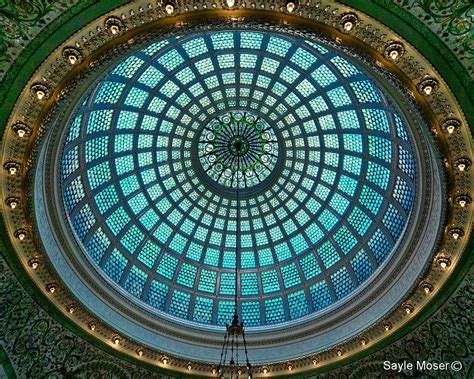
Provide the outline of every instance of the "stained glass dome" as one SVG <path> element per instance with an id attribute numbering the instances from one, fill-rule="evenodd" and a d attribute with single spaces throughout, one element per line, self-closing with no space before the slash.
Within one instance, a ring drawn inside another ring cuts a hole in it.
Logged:
<path id="1" fill-rule="evenodd" d="M 232 318 L 235 283 L 237 212 L 240 216 L 241 241 L 237 282 L 244 322 L 251 328 L 269 328 L 290 321 L 306 319 L 346 300 L 370 280 L 395 251 L 413 208 L 416 168 L 410 136 L 399 109 L 361 67 L 329 47 L 301 37 L 260 31 L 234 30 L 171 37 L 149 45 L 124 59 L 103 75 L 84 96 L 66 128 L 61 155 L 61 181 L 64 205 L 73 232 L 84 252 L 105 279 L 142 303 L 151 312 L 202 327 L 222 326 Z M 237 203 L 236 186 L 241 195 Z"/>

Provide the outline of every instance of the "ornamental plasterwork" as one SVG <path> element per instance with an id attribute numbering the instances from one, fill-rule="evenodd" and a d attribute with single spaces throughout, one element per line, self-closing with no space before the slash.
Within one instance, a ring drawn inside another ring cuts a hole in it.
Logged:
<path id="1" fill-rule="evenodd" d="M 60 1 L 46 0 L 13 1 L 5 0 L 0 2 L 0 80 L 2 79 L 15 60 L 26 46 L 36 37 L 52 22 L 73 6 L 79 2 L 79 0 L 66 0 Z"/>
<path id="2" fill-rule="evenodd" d="M 178 27 L 187 20 L 181 15 L 204 9 L 210 18 L 214 8 L 221 8 L 221 4 L 198 2 L 191 8 L 183 4 L 170 15 L 166 14 L 161 6 L 151 5 L 145 1 L 137 1 L 93 22 L 53 52 L 33 76 L 17 102 L 6 129 L 2 151 L 1 196 L 4 216 L 10 238 L 23 266 L 39 287 L 62 312 L 87 333 L 93 335 L 110 345 L 114 331 L 96 321 L 91 329 L 92 316 L 78 305 L 72 313 L 70 307 L 74 300 L 61 285 L 47 263 L 47 259 L 42 254 L 29 217 L 29 197 L 21 191 L 31 177 L 30 172 L 33 162 L 31 153 L 44 133 L 45 119 L 48 111 L 67 89 L 63 84 L 82 70 L 95 65 L 97 57 L 95 51 L 106 44 L 117 45 L 117 41 L 126 45 L 134 45 L 133 36 L 140 26 L 152 21 L 163 19 L 171 27 Z M 393 72 L 399 70 L 413 82 L 410 90 L 414 98 L 427 109 L 431 109 L 432 133 L 436 138 L 442 151 L 449 174 L 450 215 L 447 221 L 446 232 L 432 266 L 428 270 L 421 284 L 394 313 L 367 332 L 374 341 L 392 333 L 414 317 L 421 308 L 428 304 L 433 295 L 437 293 L 452 272 L 467 244 L 472 224 L 472 206 L 469 199 L 462 207 L 458 196 L 467 196 L 471 200 L 473 184 L 472 165 L 473 158 L 470 132 L 464 116 L 448 86 L 425 58 L 393 32 L 380 23 L 353 9 L 331 2 L 320 2 L 297 8 L 294 14 L 340 29 L 341 18 L 348 12 L 355 12 L 358 21 L 347 33 L 349 39 L 355 37 L 374 53 L 375 63 Z M 148 352 L 137 358 L 138 344 L 125 340 L 120 347 L 120 351 L 149 363 L 186 372 L 187 362 L 171 357 L 163 361 L 163 355 L 158 352 Z M 352 354 L 361 352 L 370 340 L 361 346 L 362 336 L 322 353 L 316 360 L 320 366 L 337 362 Z M 250 4 L 245 10 L 239 5 L 236 11 L 226 10 L 225 16 L 236 22 L 244 21 L 246 15 L 252 13 L 254 8 L 286 12 L 285 8 L 280 9 L 272 0 Z M 314 368 L 314 357 L 306 357 L 296 362 L 276 364 L 270 370 L 285 375 L 290 364 L 295 373 Z M 85 61 L 76 65 L 62 55 L 65 47 L 73 47 L 79 50 Z M 383 58 L 386 48 L 395 43 L 403 44 L 403 53 Z M 106 23 L 106 18 L 115 16 L 120 29 L 115 34 Z M 211 375 L 211 366 L 202 363 L 196 373 Z M 18 123 L 24 124 L 27 133 L 22 136 L 18 133 Z M 345 35 L 335 35 L 337 43 L 345 44 Z M 291 23 L 298 18 L 283 16 L 283 23 Z M 454 129 L 448 129 L 450 120 L 458 120 Z M 11 207 L 11 198 L 18 199 L 15 207 Z"/>
<path id="3" fill-rule="evenodd" d="M 392 0 L 399 6 L 412 14 L 425 24 L 434 34 L 438 36 L 453 53 L 471 75 L 474 75 L 474 68 L 473 64 L 474 54 L 474 36 L 473 32 L 474 22 L 474 3 L 469 0 L 452 0 L 448 1 L 436 0 Z"/>

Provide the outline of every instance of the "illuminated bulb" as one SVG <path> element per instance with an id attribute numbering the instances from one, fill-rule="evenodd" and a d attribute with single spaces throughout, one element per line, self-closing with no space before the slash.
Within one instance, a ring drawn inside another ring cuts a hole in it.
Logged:
<path id="1" fill-rule="evenodd" d="M 169 15 L 171 15 L 174 11 L 174 7 L 171 3 L 167 3 L 169 4 L 166 4 L 165 9 L 166 13 Z"/>
<path id="2" fill-rule="evenodd" d="M 25 136 L 26 132 L 25 130 L 20 128 L 20 129 L 17 130 L 17 133 L 20 138 L 23 138 Z"/>
<path id="3" fill-rule="evenodd" d="M 228 7 L 230 8 L 234 7 L 235 3 L 235 0 L 227 0 L 226 2 Z"/>
<path id="4" fill-rule="evenodd" d="M 461 207 L 465 207 L 467 205 L 467 201 L 465 200 L 461 200 L 460 199 L 459 204 Z M 13 207 L 11 203 L 12 209 Z"/>
<path id="5" fill-rule="evenodd" d="M 162 362 L 163 360 L 163 364 L 166 364 L 164 365 L 168 364 L 168 359 L 167 358 L 163 358 Z"/>
<path id="6" fill-rule="evenodd" d="M 459 163 L 458 166 L 459 171 L 461 171 L 461 172 L 465 170 L 466 166 L 464 163 Z"/>
<path id="7" fill-rule="evenodd" d="M 396 60 L 398 58 L 399 54 L 397 50 L 392 50 L 389 55 L 392 60 Z"/>
<path id="8" fill-rule="evenodd" d="M 214 367 L 212 370 L 212 374 L 216 374 L 217 372 L 217 371 Z"/>
<path id="9" fill-rule="evenodd" d="M 30 259 L 28 263 L 30 267 L 34 270 L 36 270 L 38 268 L 39 264 L 39 260 L 35 258 L 31 259 Z"/>
<path id="10" fill-rule="evenodd" d="M 70 314 L 73 314 L 75 311 L 75 307 L 71 305 L 72 306 L 69 306 L 68 310 Z"/>
<path id="11" fill-rule="evenodd" d="M 42 100 L 45 96 L 46 95 L 44 91 L 42 90 L 37 90 L 36 93 L 37 98 L 40 100 Z"/>
<path id="12" fill-rule="evenodd" d="M 9 206 L 12 208 L 10 209 L 15 209 L 17 207 L 18 203 L 15 201 L 11 201 L 9 204 Z"/>
<path id="13" fill-rule="evenodd" d="M 424 292 L 427 294 L 431 292 L 432 290 L 432 286 L 428 284 L 424 284 L 423 287 Z"/>
<path id="14" fill-rule="evenodd" d="M 343 353 L 341 349 L 338 349 L 337 352 L 337 354 L 339 357 L 342 356 L 342 352 Z"/>
<path id="15" fill-rule="evenodd" d="M 240 369 L 238 369 L 238 375 L 241 375 L 242 374 L 242 370 Z"/>
<path id="16" fill-rule="evenodd" d="M 288 365 L 288 369 L 290 372 L 293 368 L 293 367 L 290 363 L 290 365 Z"/>
<path id="17" fill-rule="evenodd" d="M 388 323 L 384 323 L 384 327 L 385 331 L 389 331 L 391 329 L 391 325 Z"/>
<path id="18" fill-rule="evenodd" d="M 313 365 L 317 365 L 318 361 L 316 358 L 312 360 Z"/>
<path id="19" fill-rule="evenodd" d="M 94 331 L 96 328 L 96 324 L 94 322 L 90 322 L 92 323 L 89 323 L 89 327 L 91 331 Z"/>
<path id="20" fill-rule="evenodd" d="M 460 235 L 458 234 L 460 233 L 454 232 L 453 231 L 452 236 L 456 241 L 458 239 Z"/>
<path id="21" fill-rule="evenodd" d="M 144 354 L 144 353 L 142 349 L 138 349 L 137 353 L 141 358 Z"/>
<path id="22" fill-rule="evenodd" d="M 266 374 L 268 373 L 268 368 L 266 367 L 263 368 L 263 373 Z"/>
<path id="23" fill-rule="evenodd" d="M 454 125 L 450 125 L 446 128 L 449 134 L 452 134 L 455 130 L 455 129 Z"/>
<path id="24" fill-rule="evenodd" d="M 190 364 L 188 364 L 187 367 L 188 370 L 191 370 L 192 369 L 192 365 Z"/>
<path id="25" fill-rule="evenodd" d="M 346 21 L 343 26 L 344 30 L 348 32 L 352 30 L 354 25 L 353 24 L 351 21 Z"/>
<path id="26" fill-rule="evenodd" d="M 405 305 L 405 309 L 404 307 L 406 313 L 409 314 L 412 312 L 412 308 L 411 307 L 407 305 L 406 307 Z"/>
<path id="27" fill-rule="evenodd" d="M 50 284 L 51 285 L 48 285 L 47 289 L 52 295 L 56 290 L 56 286 L 54 284 Z"/>
<path id="28" fill-rule="evenodd" d="M 120 342 L 120 337 L 117 336 L 112 339 L 114 340 L 112 340 L 115 345 L 118 345 Z"/>
<path id="29" fill-rule="evenodd" d="M 113 35 L 117 35 L 119 33 L 119 29 L 120 30 L 118 25 L 113 24 L 113 25 L 110 26 L 110 31 Z"/>
<path id="30" fill-rule="evenodd" d="M 428 85 L 424 87 L 423 90 L 426 95 L 430 95 L 432 93 L 433 89 L 434 88 L 430 85 Z"/>
<path id="31" fill-rule="evenodd" d="M 296 6 L 296 4 L 292 1 L 288 1 L 286 7 L 288 12 L 291 13 L 293 12 Z"/>
<path id="32" fill-rule="evenodd" d="M 18 232 L 18 239 L 20 239 L 22 241 L 26 238 L 26 234 L 24 232 L 20 232 L 19 234 Z"/>
<path id="33" fill-rule="evenodd" d="M 360 342 L 362 346 L 365 346 L 367 344 L 368 340 L 365 338 L 361 338 Z"/>
<path id="34" fill-rule="evenodd" d="M 77 58 L 74 54 L 70 54 L 68 57 L 69 62 L 71 65 L 75 65 L 77 62 Z"/>
<path id="35" fill-rule="evenodd" d="M 9 173 L 12 175 L 16 175 L 17 171 L 17 168 L 12 166 L 12 167 L 9 168 Z"/>
<path id="36" fill-rule="evenodd" d="M 447 268 L 450 264 L 450 260 L 448 258 L 440 257 L 437 261 L 440 266 L 443 270 Z"/>

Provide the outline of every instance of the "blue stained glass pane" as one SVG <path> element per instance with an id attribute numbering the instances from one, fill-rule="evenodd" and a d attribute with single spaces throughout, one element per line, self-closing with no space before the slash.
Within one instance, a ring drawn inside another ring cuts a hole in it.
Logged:
<path id="1" fill-rule="evenodd" d="M 221 273 L 220 278 L 220 288 L 219 293 L 222 295 L 233 295 L 235 292 L 235 273 Z"/>
<path id="2" fill-rule="evenodd" d="M 348 293 L 352 291 L 354 287 L 354 284 L 351 278 L 347 269 L 343 267 L 334 274 L 330 276 L 333 283 L 337 299 L 341 299 Z"/>
<path id="3" fill-rule="evenodd" d="M 153 280 L 148 290 L 145 300 L 147 303 L 158 309 L 163 310 L 165 308 L 168 291 L 168 286 L 160 282 Z"/>
<path id="4" fill-rule="evenodd" d="M 174 290 L 171 300 L 169 311 L 172 314 L 181 317 L 186 318 L 188 313 L 189 307 L 190 298 L 190 294 L 184 293 L 178 290 Z"/>
<path id="5" fill-rule="evenodd" d="M 300 260 L 300 264 L 306 280 L 312 279 L 312 278 L 321 273 L 321 270 L 314 254 L 310 253 L 305 257 Z"/>
<path id="6" fill-rule="evenodd" d="M 257 274 L 255 273 L 243 273 L 245 274 L 241 274 L 241 279 L 242 293 L 244 296 L 247 295 L 256 295 L 259 293 L 258 284 Z"/>
<path id="7" fill-rule="evenodd" d="M 147 276 L 144 272 L 140 270 L 136 267 L 132 267 L 131 271 L 129 273 L 124 286 L 127 291 L 131 294 L 136 297 L 141 297 L 141 295 Z"/>
<path id="8" fill-rule="evenodd" d="M 357 253 L 353 259 L 351 260 L 351 264 L 357 277 L 358 283 L 362 283 L 369 278 L 373 271 L 373 267 L 367 254 L 362 250 Z"/>
<path id="9" fill-rule="evenodd" d="M 329 288 L 326 281 L 321 281 L 316 283 L 310 287 L 310 292 L 313 303 L 314 309 L 318 310 L 326 307 L 332 303 L 332 299 Z"/>
<path id="10" fill-rule="evenodd" d="M 124 269 L 127 263 L 127 259 L 116 249 L 115 249 L 110 256 L 106 262 L 103 267 L 104 271 L 109 277 L 111 279 L 116 282 L 120 282 L 119 281 L 122 275 Z"/>
<path id="11" fill-rule="evenodd" d="M 211 299 L 201 297 L 197 296 L 195 301 L 193 317 L 193 321 L 209 324 L 212 322 L 213 306 L 213 300 Z"/>
<path id="12" fill-rule="evenodd" d="M 199 290 L 204 292 L 213 293 L 215 292 L 217 273 L 216 271 L 207 270 L 203 269 L 201 272 L 200 279 L 198 287 Z"/>
<path id="13" fill-rule="evenodd" d="M 219 301 L 218 303 L 217 324 L 217 325 L 221 325 L 230 324 L 234 310 L 234 302 L 232 301 Z"/>
<path id="14" fill-rule="evenodd" d="M 387 238 L 383 232 L 378 228 L 368 243 L 369 248 L 371 249 L 379 264 L 383 262 L 392 249 L 392 245 Z"/>
<path id="15" fill-rule="evenodd" d="M 288 288 L 292 287 L 301 283 L 301 280 L 295 263 L 286 266 L 282 266 L 281 271 L 285 288 Z"/>
<path id="16" fill-rule="evenodd" d="M 294 319 L 302 317 L 308 314 L 309 310 L 305 292 L 304 293 L 304 289 L 299 291 L 288 295 L 288 300 L 290 315 L 290 319 Z"/>
<path id="17" fill-rule="evenodd" d="M 285 321 L 285 315 L 282 298 L 276 297 L 278 298 L 273 298 L 265 301 L 265 310 L 266 320 L 268 324 L 272 324 Z"/>
<path id="18" fill-rule="evenodd" d="M 186 263 L 183 263 L 177 279 L 177 283 L 187 287 L 192 288 L 194 287 L 194 283 L 197 271 L 197 267 Z"/>
<path id="19" fill-rule="evenodd" d="M 102 258 L 110 245 L 110 241 L 109 239 L 100 227 L 99 227 L 91 237 L 87 243 L 86 247 L 91 257 L 96 264 L 100 264 Z"/>
<path id="20" fill-rule="evenodd" d="M 246 326 L 256 326 L 261 324 L 261 315 L 260 304 L 261 303 L 253 301 L 255 302 L 243 302 L 242 305 L 242 313 L 243 321 Z"/>
<path id="21" fill-rule="evenodd" d="M 278 278 L 277 273 L 274 269 L 269 271 L 262 271 L 261 273 L 261 277 L 263 292 L 265 293 L 269 293 L 273 292 L 278 291 L 280 290 L 280 286 Z"/>

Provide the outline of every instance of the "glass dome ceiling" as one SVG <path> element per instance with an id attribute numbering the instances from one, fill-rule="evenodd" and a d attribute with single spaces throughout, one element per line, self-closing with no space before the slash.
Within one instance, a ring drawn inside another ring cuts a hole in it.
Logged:
<path id="1" fill-rule="evenodd" d="M 153 43 L 123 60 L 99 79 L 85 95 L 65 131 L 61 163 L 61 181 L 64 206 L 76 236 L 86 254 L 106 278 L 159 313 L 210 327 L 231 321 L 235 286 L 236 216 L 240 211 L 241 253 L 238 263 L 238 288 L 245 325 L 259 328 L 309 316 L 347 297 L 367 281 L 392 252 L 405 227 L 413 205 L 416 168 L 409 134 L 398 110 L 363 70 L 330 48 L 299 37 L 256 31 L 200 32 Z M 252 179 L 235 162 L 244 149 Z M 243 122 L 250 144 L 234 139 L 245 134 L 230 124 Z M 239 184 L 241 194 L 238 207 L 234 189 Z M 226 169 L 232 173 L 225 180 Z"/>

